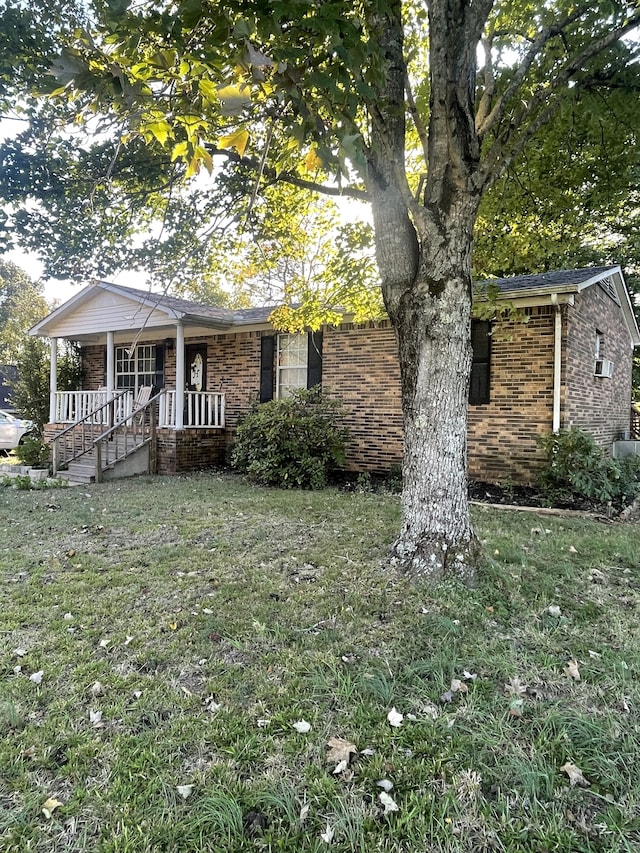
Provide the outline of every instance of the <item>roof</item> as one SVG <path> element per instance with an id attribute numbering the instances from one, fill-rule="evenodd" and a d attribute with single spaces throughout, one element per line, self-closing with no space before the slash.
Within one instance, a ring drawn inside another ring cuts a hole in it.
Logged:
<path id="1" fill-rule="evenodd" d="M 238 326 L 267 325 L 275 305 L 235 310 L 218 306 L 211 306 L 176 297 L 103 281 L 96 281 L 89 285 L 34 326 L 30 331 L 31 335 L 73 337 L 76 326 L 78 337 L 96 332 L 98 323 L 103 322 L 100 332 L 107 332 L 106 318 L 122 323 L 117 328 L 122 331 L 143 327 L 150 329 L 174 325 L 178 321 L 183 321 L 190 325 L 225 331 Z M 598 282 L 620 306 L 634 346 L 640 345 L 640 334 L 620 266 L 603 266 L 571 270 L 560 270 L 506 278 L 490 279 L 479 284 L 490 284 L 497 287 L 505 299 L 517 299 L 520 304 L 525 304 L 530 299 L 542 299 L 553 302 L 559 295 L 566 301 L 573 295 Z M 111 315 L 111 307 L 104 302 L 107 297 L 119 308 Z M 84 315 L 85 325 L 80 321 Z"/>

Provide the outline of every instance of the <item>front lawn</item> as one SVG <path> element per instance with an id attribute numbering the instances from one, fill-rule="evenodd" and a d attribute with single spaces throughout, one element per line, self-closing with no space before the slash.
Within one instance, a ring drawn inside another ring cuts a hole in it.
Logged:
<path id="1" fill-rule="evenodd" d="M 475 508 L 475 521 L 488 558 L 477 587 L 412 585 L 390 567 L 385 553 L 399 524 L 399 497 L 341 492 L 283 492 L 252 487 L 236 477 L 215 474 L 175 478 L 147 478 L 46 492 L 0 489 L 0 850 L 105 853 L 194 853 L 228 851 L 470 851 L 637 851 L 640 847 L 640 526 Z"/>

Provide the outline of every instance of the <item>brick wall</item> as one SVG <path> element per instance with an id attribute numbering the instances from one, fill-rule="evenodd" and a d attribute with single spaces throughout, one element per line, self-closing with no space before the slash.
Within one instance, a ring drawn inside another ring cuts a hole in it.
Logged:
<path id="1" fill-rule="evenodd" d="M 354 325 L 346 323 L 338 328 L 325 328 L 323 344 L 323 388 L 341 397 L 349 416 L 348 422 L 351 438 L 347 451 L 347 470 L 388 471 L 391 466 L 401 464 L 403 439 L 399 368 L 395 332 L 390 323 L 386 321 L 375 324 Z"/>
<path id="2" fill-rule="evenodd" d="M 621 307 L 598 285 L 593 285 L 577 296 L 574 306 L 568 308 L 568 326 L 569 332 L 566 352 L 568 369 L 571 380 L 567 387 L 562 428 L 579 427 L 591 433 L 599 444 L 608 452 L 621 431 L 629 429 L 632 375 L 631 344 L 629 334 L 622 320 Z M 614 369 L 612 378 L 594 376 L 595 342 L 597 330 L 602 336 L 600 356 L 614 361 Z"/>
<path id="3" fill-rule="evenodd" d="M 535 437 L 552 430 L 553 404 L 554 307 L 544 306 L 527 309 L 528 322 L 505 322 L 495 329 L 492 337 L 490 403 L 469 407 L 468 459 L 471 478 L 493 481 L 533 482 L 543 460 Z M 399 371 L 395 333 L 388 321 L 375 324 L 349 325 L 324 329 L 323 358 L 323 388 L 342 397 L 349 416 L 351 436 L 346 467 L 351 470 L 385 471 L 402 460 L 402 419 Z M 620 430 L 628 428 L 631 379 L 630 342 L 617 305 L 597 285 L 576 296 L 575 306 L 562 307 L 563 329 L 562 426 L 578 425 L 593 432 L 603 445 L 607 447 Z M 210 336 L 207 341 L 206 389 L 226 393 L 226 430 L 184 430 L 181 434 L 162 429 L 159 444 L 159 470 L 169 474 L 221 463 L 239 417 L 258 399 L 260 383 L 260 337 L 273 332 L 252 331 Z M 83 354 L 87 389 L 96 388 L 104 383 L 103 347 L 84 347 Z M 613 379 L 593 377 L 593 351 L 596 327 L 603 335 L 602 355 L 617 363 Z M 167 388 L 175 388 L 175 348 L 165 351 L 165 380 Z M 567 387 L 567 363 L 572 379 Z M 188 344 L 206 339 L 187 339 Z"/>
<path id="4" fill-rule="evenodd" d="M 469 474 L 471 478 L 491 481 L 510 479 L 516 482 L 532 482 L 542 463 L 542 456 L 535 437 L 552 430 L 553 410 L 554 310 L 550 305 L 525 310 L 527 321 L 505 321 L 494 326 L 491 340 L 490 373 L 490 402 L 482 405 L 470 405 L 469 410 L 468 449 Z"/>

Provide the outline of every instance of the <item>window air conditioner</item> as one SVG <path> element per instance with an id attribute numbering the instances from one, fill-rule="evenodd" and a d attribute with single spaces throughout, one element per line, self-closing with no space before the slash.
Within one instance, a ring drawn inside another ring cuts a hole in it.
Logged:
<path id="1" fill-rule="evenodd" d="M 605 358 L 601 359 L 596 359 L 594 371 L 594 375 L 602 377 L 606 377 L 610 378 L 613 374 L 614 363 L 608 359 Z"/>

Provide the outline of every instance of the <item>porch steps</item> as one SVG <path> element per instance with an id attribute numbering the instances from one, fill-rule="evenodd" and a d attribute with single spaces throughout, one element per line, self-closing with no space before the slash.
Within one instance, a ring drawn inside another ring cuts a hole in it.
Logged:
<path id="1" fill-rule="evenodd" d="M 77 459 L 69 463 L 66 471 L 62 472 L 62 476 L 71 483 L 84 484 L 90 484 L 95 482 L 95 450 L 90 450 Z M 128 462 L 133 454 L 137 455 L 135 438 L 129 435 L 126 439 L 126 446 L 130 455 L 126 458 L 117 462 L 110 462 L 105 458 L 106 453 L 103 449 L 103 472 L 109 472 L 106 479 L 115 478 L 119 476 L 128 476 L 131 472 L 131 466 Z M 125 436 L 117 436 L 108 449 L 109 458 L 117 458 L 123 454 L 125 447 Z M 145 446 L 139 446 L 139 452 L 145 450 Z"/>

